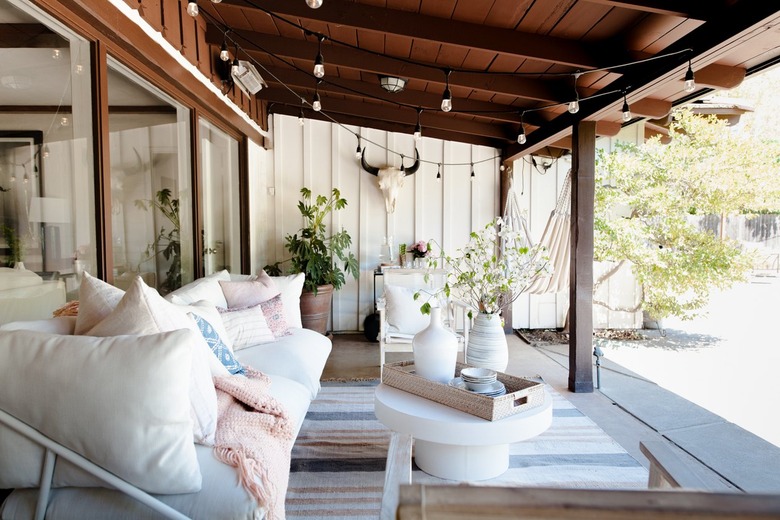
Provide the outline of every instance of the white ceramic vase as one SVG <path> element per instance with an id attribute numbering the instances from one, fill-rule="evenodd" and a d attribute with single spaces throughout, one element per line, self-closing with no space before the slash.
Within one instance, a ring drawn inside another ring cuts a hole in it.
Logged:
<path id="1" fill-rule="evenodd" d="M 499 314 L 478 313 L 474 319 L 474 324 L 470 331 L 467 349 L 466 363 L 472 366 L 488 368 L 501 372 L 505 372 L 508 362 L 508 345 Z"/>
<path id="2" fill-rule="evenodd" d="M 416 374 L 424 378 L 446 384 L 454 378 L 457 358 L 458 343 L 456 336 L 442 325 L 441 318 L 441 308 L 435 307 L 431 309 L 429 326 L 415 335 L 413 339 L 413 351 Z"/>

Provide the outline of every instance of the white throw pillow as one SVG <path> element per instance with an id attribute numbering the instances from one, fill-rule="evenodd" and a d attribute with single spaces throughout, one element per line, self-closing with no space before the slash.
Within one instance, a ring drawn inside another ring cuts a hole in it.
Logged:
<path id="1" fill-rule="evenodd" d="M 191 364 L 191 386 L 190 395 L 194 442 L 210 445 L 214 443 L 217 418 L 217 400 L 209 360 L 214 357 L 194 321 L 185 314 L 180 308 L 162 298 L 156 290 L 147 286 L 140 277 L 136 277 L 121 300 L 112 312 L 86 333 L 92 336 L 143 335 L 182 329 L 188 329 L 196 332 L 190 345 L 193 350 L 193 360 Z"/>
<path id="2" fill-rule="evenodd" d="M 284 308 L 288 326 L 293 327 L 302 328 L 302 323 L 300 309 L 300 297 L 304 286 L 305 276 L 302 272 L 297 274 L 285 276 L 271 277 L 274 283 L 281 293 Z"/>
<path id="3" fill-rule="evenodd" d="M 84 272 L 79 289 L 79 309 L 76 321 L 75 334 L 82 335 L 93 327 L 113 310 L 124 295 L 124 291 L 107 283 Z"/>
<path id="4" fill-rule="evenodd" d="M 56 335 L 30 331 L 7 331 L 0 336 L 0 408 L 49 437 L 147 492 L 168 494 L 198 492 L 201 487 L 201 475 L 192 438 L 189 410 L 189 370 L 192 360 L 192 331 L 185 330 L 146 336 L 122 336 L 106 338 Z M 24 487 L 37 482 L 42 464 L 42 450 L 9 434 L 5 427 L 0 427 L 0 488 Z M 34 458 L 32 467 L 14 463 L 22 458 Z"/>
<path id="5" fill-rule="evenodd" d="M 231 339 L 233 346 L 233 350 L 236 351 L 256 345 L 266 343 L 273 342 L 275 338 L 262 312 L 261 305 L 242 309 L 220 309 L 224 325 Z"/>
<path id="6" fill-rule="evenodd" d="M 414 300 L 415 289 L 393 285 L 385 285 L 384 292 L 386 303 L 386 319 L 388 326 L 388 332 L 390 332 L 413 335 L 426 328 L 430 322 L 430 317 L 421 313 L 420 308 L 424 303 L 423 299 Z"/>
<path id="7" fill-rule="evenodd" d="M 202 300 L 191 305 L 177 305 L 177 308 L 188 315 L 195 314 L 208 322 L 219 336 L 224 344 L 232 351 L 232 344 L 227 331 L 224 326 L 221 315 L 215 306 L 206 300 Z M 228 371 L 216 356 L 213 355 L 209 357 L 209 366 L 212 377 L 222 377 L 230 375 Z"/>
<path id="8" fill-rule="evenodd" d="M 187 305 L 202 300 L 206 300 L 221 308 L 227 308 L 227 303 L 219 283 L 220 280 L 226 281 L 230 281 L 230 273 L 226 270 L 222 270 L 194 281 L 166 295 L 165 299 L 173 303 Z"/>

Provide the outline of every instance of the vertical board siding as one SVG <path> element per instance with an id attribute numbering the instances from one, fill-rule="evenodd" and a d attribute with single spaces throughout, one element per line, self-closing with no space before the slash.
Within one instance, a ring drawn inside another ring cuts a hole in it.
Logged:
<path id="1" fill-rule="evenodd" d="M 391 214 L 386 213 L 384 198 L 377 184 L 377 178 L 362 170 L 355 154 L 357 140 L 353 132 L 359 132 L 367 161 L 374 166 L 400 166 L 403 153 L 407 167 L 413 163 L 415 144 L 413 136 L 357 127 L 342 127 L 330 123 L 307 120 L 301 128 L 296 117 L 273 115 L 273 152 L 269 154 L 265 183 L 255 180 L 253 196 L 264 198 L 269 203 L 265 212 L 259 209 L 253 214 L 265 216 L 266 225 L 254 224 L 253 240 L 265 247 L 267 251 L 255 251 L 253 267 L 257 268 L 289 256 L 284 248 L 284 236 L 299 231 L 302 221 L 297 207 L 301 186 L 307 186 L 316 194 L 328 195 L 335 186 L 349 203 L 345 209 L 332 216 L 327 224 L 329 232 L 345 228 L 353 239 L 352 250 L 358 257 L 361 275 L 358 280 L 348 278 L 345 286 L 334 294 L 331 329 L 337 332 L 361 330 L 366 316 L 374 311 L 374 270 L 378 264 L 383 238 L 392 239 L 396 253 L 399 244 L 432 239 L 451 252 L 466 244 L 470 232 L 501 213 L 498 202 L 499 187 L 498 150 L 425 138 L 417 145 L 422 161 L 416 174 L 406 177 L 397 199 L 395 211 Z M 438 163 L 461 163 L 455 166 L 442 166 L 442 180 L 436 181 Z M 491 159 L 475 165 L 476 180 L 470 180 L 470 162 Z M 268 188 L 273 188 L 274 196 L 267 195 Z M 379 280 L 377 293 L 382 294 Z"/>

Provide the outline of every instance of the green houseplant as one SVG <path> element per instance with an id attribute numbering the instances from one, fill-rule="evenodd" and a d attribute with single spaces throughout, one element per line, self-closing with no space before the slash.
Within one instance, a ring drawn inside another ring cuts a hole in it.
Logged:
<path id="1" fill-rule="evenodd" d="M 297 233 L 285 236 L 285 248 L 291 255 L 291 259 L 265 266 L 266 272 L 272 276 L 281 274 L 280 264 L 289 261 L 288 273 L 305 273 L 304 292 L 301 299 L 301 308 L 302 320 L 305 327 L 325 333 L 332 296 L 332 291 L 340 289 L 346 283 L 345 272 L 357 279 L 359 275 L 358 260 L 349 248 L 352 242 L 350 235 L 344 230 L 328 235 L 325 219 L 333 212 L 347 207 L 347 202 L 335 187 L 329 197 L 320 194 L 314 198 L 310 189 L 303 187 L 300 191 L 302 199 L 298 203 L 298 208 L 303 218 L 303 225 Z"/>
<path id="2" fill-rule="evenodd" d="M 154 199 L 144 200 L 136 200 L 136 206 L 145 210 L 155 207 L 171 224 L 171 228 L 161 227 L 153 242 L 147 245 L 139 265 L 143 263 L 161 255 L 169 264 L 166 272 L 166 276 L 158 288 L 166 294 L 182 286 L 181 267 L 181 246 L 180 231 L 181 227 L 179 211 L 179 199 L 172 198 L 170 189 L 165 188 L 156 192 Z"/>

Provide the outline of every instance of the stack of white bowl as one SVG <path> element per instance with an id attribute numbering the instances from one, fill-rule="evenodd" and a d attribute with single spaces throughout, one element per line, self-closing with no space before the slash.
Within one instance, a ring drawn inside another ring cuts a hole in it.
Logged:
<path id="1" fill-rule="evenodd" d="M 506 394 L 506 389 L 504 384 L 497 380 L 497 372 L 491 369 L 472 367 L 468 367 L 461 370 L 460 376 L 466 389 L 473 392 L 488 396 L 496 396 Z"/>

